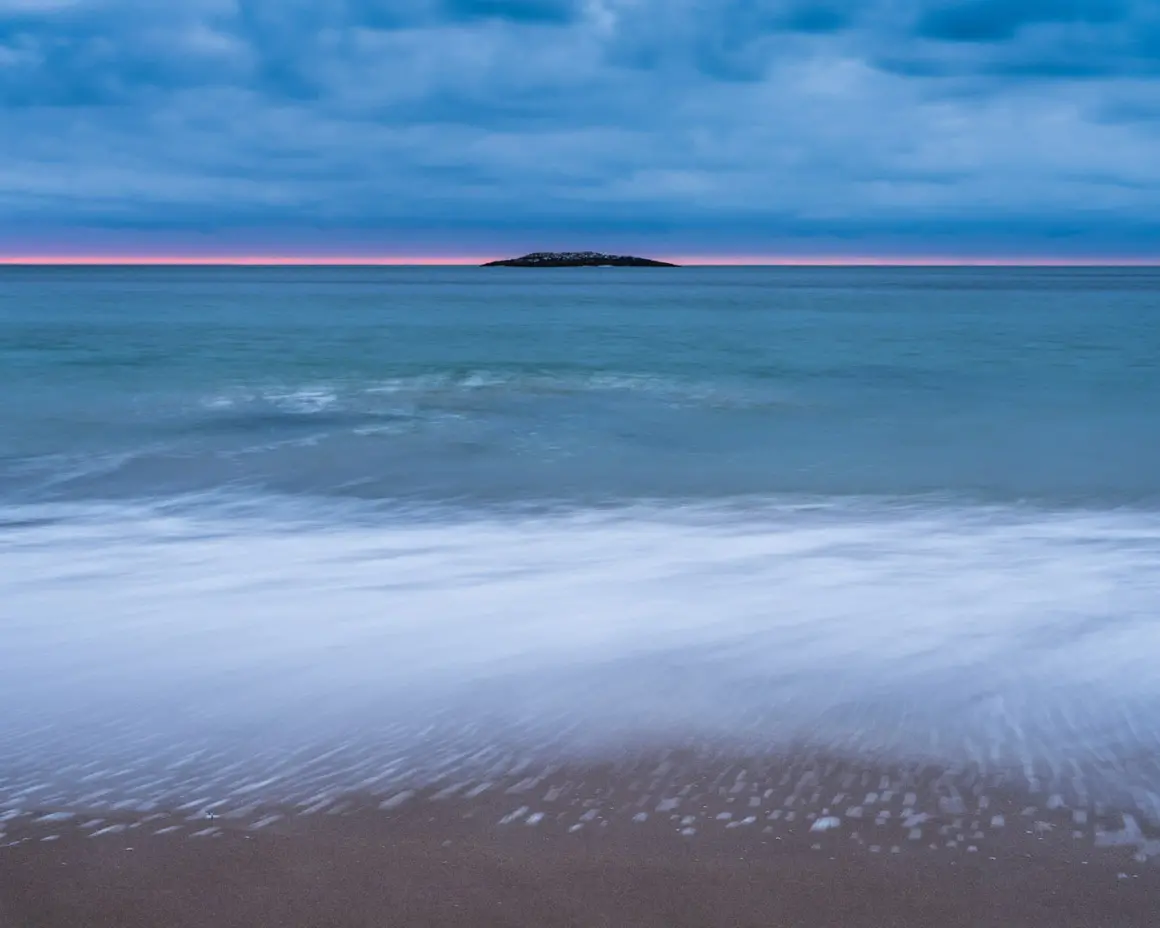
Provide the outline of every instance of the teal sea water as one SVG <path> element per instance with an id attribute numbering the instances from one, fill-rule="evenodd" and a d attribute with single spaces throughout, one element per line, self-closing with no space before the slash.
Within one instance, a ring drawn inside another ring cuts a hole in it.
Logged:
<path id="1" fill-rule="evenodd" d="M 1153 669 L 1160 647 L 1160 271 L 1145 269 L 40 269 L 0 268 L 0 803 L 33 789 L 62 800 L 93 779 L 180 793 L 208 769 L 276 769 L 280 785 L 411 762 L 441 745 L 563 754 L 648 738 L 771 750 L 803 741 L 1023 770 L 1083 769 L 1100 788 L 1143 796 L 1160 787 L 1160 677 Z"/>
<path id="2" fill-rule="evenodd" d="M 1147 504 L 1160 498 L 1160 431 L 1155 426 L 1160 390 L 1160 274 L 1153 270 L 691 269 L 672 271 L 457 269 L 6 270 L 0 278 L 3 450 L 0 497 L 8 501 L 155 499 L 190 493 L 248 493 L 462 506 L 533 501 L 585 505 L 652 499 L 720 500 L 749 495 L 911 496 L 933 494 L 982 501 L 1105 506 Z"/>

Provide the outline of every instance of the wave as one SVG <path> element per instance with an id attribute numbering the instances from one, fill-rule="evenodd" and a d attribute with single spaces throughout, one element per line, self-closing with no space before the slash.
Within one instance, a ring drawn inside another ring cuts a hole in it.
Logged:
<path id="1" fill-rule="evenodd" d="M 433 372 L 359 382 L 333 381 L 298 385 L 233 386 L 201 398 L 199 404 L 206 410 L 228 410 L 261 405 L 300 415 L 320 414 L 336 408 L 380 408 L 391 402 L 445 402 L 455 397 L 512 396 L 552 397 L 591 394 L 636 395 L 676 404 L 747 407 L 757 408 L 801 403 L 796 391 L 772 382 L 738 382 L 704 381 L 630 372 L 562 372 L 475 370 Z"/>
<path id="2" fill-rule="evenodd" d="M 0 695 L 6 766 L 76 753 L 75 764 L 112 753 L 163 758 L 200 738 L 219 759 L 241 750 L 239 732 L 274 730 L 283 748 L 306 752 L 344 731 L 371 753 L 421 752 L 432 727 L 452 720 L 465 738 L 527 751 L 658 737 L 728 741 L 762 751 L 804 739 L 830 746 L 1015 768 L 1091 765 L 1106 786 L 1129 788 L 1143 774 L 1130 760 L 1159 746 L 1160 687 L 1152 668 L 1160 633 L 1160 513 L 1134 511 L 1061 511 L 872 500 L 739 500 L 727 505 L 640 504 L 603 510 L 491 511 L 426 510 L 213 497 L 156 505 L 7 507 L 1 530 Z"/>

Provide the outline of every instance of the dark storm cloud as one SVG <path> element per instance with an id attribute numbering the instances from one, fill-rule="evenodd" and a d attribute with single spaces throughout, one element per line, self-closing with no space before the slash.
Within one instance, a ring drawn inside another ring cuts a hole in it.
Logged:
<path id="1" fill-rule="evenodd" d="M 870 0 L 186 0 L 0 0 L 0 222 L 5 242 L 28 221 L 46 228 L 187 228 L 210 236 L 246 226 L 388 240 L 425 227 L 467 247 L 488 229 L 567 227 L 678 237 L 688 249 L 733 236 L 728 247 L 845 234 L 862 250 L 912 229 L 915 240 L 956 227 L 973 240 L 1019 233 L 1046 242 L 1053 228 L 1153 247 L 1147 220 L 1160 206 L 1160 151 L 1156 118 L 1160 87 L 1160 4 L 1142 0 Z"/>
<path id="2" fill-rule="evenodd" d="M 912 34 L 917 43 L 895 52 L 894 64 L 905 69 L 908 62 L 914 73 L 953 75 L 986 74 L 1045 79 L 1152 76 L 1160 69 L 1160 6 L 1148 0 L 971 0 L 929 4 L 915 17 Z"/>
<path id="3" fill-rule="evenodd" d="M 968 0 L 968 2 L 937 3 L 922 12 L 918 19 L 917 34 L 927 38 L 963 42 L 993 42 L 1012 40 L 1022 28 L 1035 24 L 1080 24 L 1095 25 L 1119 22 L 1131 15 L 1131 4 L 1125 0 Z"/>
<path id="4" fill-rule="evenodd" d="M 852 5 L 792 2 L 777 0 L 720 0 L 716 2 L 676 2 L 663 6 L 657 2 L 629 4 L 619 11 L 615 28 L 608 37 L 607 52 L 610 62 L 643 70 L 693 68 L 711 79 L 730 81 L 760 80 L 779 56 L 779 44 L 799 35 L 824 35 L 838 33 L 853 24 Z"/>

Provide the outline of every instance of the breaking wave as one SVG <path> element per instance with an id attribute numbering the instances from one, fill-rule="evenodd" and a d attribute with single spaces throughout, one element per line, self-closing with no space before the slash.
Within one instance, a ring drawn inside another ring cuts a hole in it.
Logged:
<path id="1" fill-rule="evenodd" d="M 164 505 L 8 507 L 0 524 L 0 603 L 1 796 L 57 757 L 68 756 L 74 769 L 102 762 L 111 771 L 178 756 L 195 742 L 217 766 L 245 759 L 255 733 L 303 756 L 320 757 L 324 743 L 341 736 L 374 761 L 422 754 L 438 725 L 453 725 L 461 749 L 503 743 L 528 753 L 593 749 L 641 739 L 701 740 L 763 751 L 805 740 L 831 747 L 1024 769 L 1086 763 L 1108 784 L 1160 781 L 1132 758 L 1157 755 L 1160 684 L 1153 667 L 1160 636 L 1160 514 L 1150 511 L 1065 511 L 887 501 L 742 500 L 710 505 L 645 504 L 596 510 L 514 511 L 402 510 L 349 503 L 197 498 Z M 344 776 L 324 764 L 286 774 L 288 782 Z"/>

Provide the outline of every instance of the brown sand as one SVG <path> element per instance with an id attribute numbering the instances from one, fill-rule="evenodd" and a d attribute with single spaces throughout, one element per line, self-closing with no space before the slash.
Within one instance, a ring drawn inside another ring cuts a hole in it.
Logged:
<path id="1" fill-rule="evenodd" d="M 838 825 L 820 832 L 816 826 L 831 791 L 852 778 L 838 769 L 812 778 L 774 768 L 757 775 L 707 770 L 699 779 L 680 773 L 683 795 L 673 798 L 678 780 L 625 773 L 559 771 L 492 784 L 481 792 L 455 787 L 384 797 L 347 798 L 309 815 L 265 808 L 233 818 L 197 813 L 109 814 L 99 822 L 31 814 L 7 821 L 0 854 L 0 927 L 5 928 L 369 928 L 373 926 L 856 926 L 1157 928 L 1160 924 L 1160 869 L 1133 846 L 1096 848 L 1097 821 L 1076 830 L 1074 809 L 1022 807 L 1027 798 L 979 791 L 947 803 L 928 782 L 912 792 L 864 793 L 879 786 L 876 776 L 863 772 L 854 784 L 861 814 L 843 798 Z M 929 809 L 918 840 L 902 820 L 919 808 Z"/>

